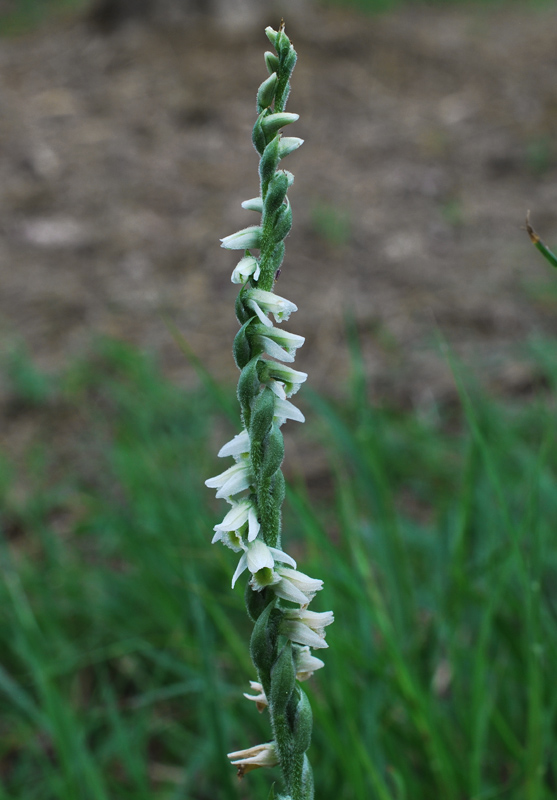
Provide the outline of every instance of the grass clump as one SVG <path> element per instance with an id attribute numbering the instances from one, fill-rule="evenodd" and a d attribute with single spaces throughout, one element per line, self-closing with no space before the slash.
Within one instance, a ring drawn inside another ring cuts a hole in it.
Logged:
<path id="1" fill-rule="evenodd" d="M 237 798 L 244 796 L 225 763 L 226 743 L 241 729 L 258 741 L 267 726 L 254 708 L 246 712 L 237 679 L 251 669 L 245 643 L 250 627 L 240 593 L 230 593 L 228 553 L 207 548 L 220 509 L 201 488 L 199 479 L 217 465 L 206 456 L 230 429 L 213 395 L 204 390 L 185 392 L 163 379 L 152 360 L 116 342 L 104 342 L 85 360 L 46 381 L 50 390 L 17 407 L 23 383 L 13 376 L 7 404 L 13 422 L 34 426 L 33 444 L 17 457 L 4 452 L 0 473 L 2 500 L 0 558 L 0 798 L 55 800 L 122 798 Z M 287 496 L 285 526 L 294 542 L 305 542 L 302 556 L 310 572 L 322 575 L 339 623 L 331 629 L 326 679 L 317 674 L 309 691 L 316 721 L 311 757 L 316 766 L 316 794 L 324 800 L 504 798 L 508 800 L 547 800 L 555 795 L 557 726 L 554 671 L 557 655 L 557 547 L 552 523 L 557 513 L 554 403 L 545 396 L 521 406 L 462 391 L 462 408 L 426 417 L 371 406 L 357 368 L 350 397 L 338 404 L 314 394 L 307 408 L 309 446 L 319 439 L 331 465 L 318 481 L 292 480 Z M 538 344 L 534 353 L 546 383 L 555 389 L 554 345 Z M 257 772 L 250 776 L 252 796 L 268 794 Z M 36 373 L 19 360 L 18 372 Z"/>

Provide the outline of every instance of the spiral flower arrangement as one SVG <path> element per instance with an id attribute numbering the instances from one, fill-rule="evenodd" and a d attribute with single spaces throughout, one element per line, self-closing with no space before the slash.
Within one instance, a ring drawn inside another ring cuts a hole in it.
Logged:
<path id="1" fill-rule="evenodd" d="M 237 393 L 241 409 L 243 430 L 219 450 L 219 457 L 233 457 L 235 464 L 205 483 L 232 506 L 220 524 L 216 525 L 213 542 L 220 542 L 241 555 L 232 578 L 232 588 L 246 570 L 250 575 L 245 594 L 247 611 L 254 624 L 250 648 L 258 679 L 250 682 L 252 693 L 243 695 L 262 711 L 269 710 L 273 741 L 228 754 L 240 777 L 259 767 L 280 765 L 286 790 L 279 800 L 313 800 L 313 773 L 307 757 L 312 727 L 312 711 L 306 694 L 299 685 L 325 664 L 311 653 L 311 649 L 326 649 L 325 628 L 333 622 L 333 612 L 308 611 L 308 605 L 324 583 L 299 571 L 293 558 L 281 549 L 281 509 L 286 486 L 281 468 L 285 451 L 281 427 L 287 420 L 304 421 L 303 413 L 290 401 L 308 375 L 292 368 L 296 350 L 303 345 L 304 338 L 279 327 L 298 307 L 273 291 L 285 253 L 284 241 L 292 226 L 292 210 L 286 194 L 293 181 L 293 174 L 278 167 L 284 158 L 304 142 L 299 138 L 283 136 L 280 130 L 300 117 L 285 110 L 297 55 L 282 25 L 277 32 L 268 26 L 265 32 L 276 52 L 264 53 L 269 76 L 257 90 L 257 115 L 251 139 L 259 155 L 260 196 L 241 203 L 244 208 L 261 214 L 261 222 L 221 239 L 224 248 L 245 252 L 232 274 L 232 282 L 241 285 L 236 302 L 236 313 L 240 326 L 232 348 L 240 374 Z"/>

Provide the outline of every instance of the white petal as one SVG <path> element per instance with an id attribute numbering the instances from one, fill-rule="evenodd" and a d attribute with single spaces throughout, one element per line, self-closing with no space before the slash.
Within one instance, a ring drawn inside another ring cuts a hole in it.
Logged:
<path id="1" fill-rule="evenodd" d="M 305 422 L 305 418 L 302 412 L 288 400 L 284 400 L 278 397 L 275 401 L 275 407 L 274 416 L 278 418 L 296 420 L 294 421 Z"/>
<path id="2" fill-rule="evenodd" d="M 234 465 L 219 475 L 204 481 L 209 488 L 218 488 L 216 495 L 217 498 L 227 497 L 249 488 L 252 478 L 248 463 L 244 461 Z"/>
<path id="3" fill-rule="evenodd" d="M 250 544 L 247 551 L 247 564 L 250 572 L 253 574 L 264 568 L 272 569 L 274 566 L 274 561 L 272 551 L 262 540 L 256 540 Z"/>
<path id="4" fill-rule="evenodd" d="M 323 581 L 319 579 L 315 579 L 301 572 L 286 567 L 282 567 L 278 570 L 282 577 L 285 578 L 294 584 L 303 592 L 313 595 L 323 587 Z"/>
<path id="5" fill-rule="evenodd" d="M 290 153 L 297 149 L 303 144 L 304 140 L 297 137 L 283 137 L 279 144 L 279 156 L 281 159 Z"/>
<path id="6" fill-rule="evenodd" d="M 278 398 L 285 400 L 286 398 L 286 393 L 283 384 L 278 381 L 272 379 L 266 384 L 273 392 Z"/>
<path id="7" fill-rule="evenodd" d="M 251 299 L 247 301 L 246 305 L 254 311 L 258 317 L 261 322 L 267 327 L 273 327 L 271 320 L 266 315 L 255 301 Z"/>
<path id="8" fill-rule="evenodd" d="M 296 675 L 296 679 L 301 682 L 309 679 L 313 673 L 315 671 L 325 666 L 324 662 L 311 654 L 309 647 L 306 646 L 298 649 L 295 657 Z"/>
<path id="9" fill-rule="evenodd" d="M 293 620 L 284 619 L 280 626 L 280 632 L 292 641 L 305 645 L 308 645 L 316 649 L 323 649 L 329 647 L 325 640 L 309 627 L 301 622 Z"/>
<path id="10" fill-rule="evenodd" d="M 241 207 L 247 210 L 252 210 L 257 212 L 262 213 L 263 209 L 263 201 L 261 197 L 255 197 L 257 198 L 252 198 L 241 203 Z"/>
<path id="11" fill-rule="evenodd" d="M 290 610 L 286 612 L 286 618 L 292 620 L 299 620 L 304 624 L 316 631 L 323 631 L 324 628 L 334 622 L 334 615 L 332 611 L 322 612 L 313 612 L 315 611 L 305 610 Z"/>
<path id="12" fill-rule="evenodd" d="M 248 469 L 244 469 L 239 471 L 230 477 L 228 481 L 216 492 L 216 498 L 227 498 L 247 489 L 250 487 L 252 478 Z"/>
<path id="13" fill-rule="evenodd" d="M 232 581 L 232 587 L 233 589 L 238 578 L 247 568 L 247 556 L 245 552 L 244 552 L 241 557 L 239 561 L 233 576 Z"/>
<path id="14" fill-rule="evenodd" d="M 231 470 L 234 470 L 236 465 L 234 465 L 222 473 L 206 480 L 205 485 L 210 488 L 219 488 L 228 480 L 230 476 Z"/>
<path id="15" fill-rule="evenodd" d="M 282 551 L 272 547 L 268 547 L 275 561 L 289 564 L 296 569 L 296 563 L 294 559 L 290 556 Z"/>
<path id="16" fill-rule="evenodd" d="M 250 447 L 249 433 L 244 429 L 241 433 L 237 434 L 232 440 L 224 445 L 218 452 L 218 457 L 234 456 L 234 457 L 249 453 Z"/>
<path id="17" fill-rule="evenodd" d="M 272 334 L 269 334 L 274 341 L 282 346 L 294 349 L 300 348 L 305 343 L 305 337 L 277 328 L 273 328 Z"/>
<path id="18" fill-rule="evenodd" d="M 276 321 L 280 322 L 289 318 L 290 314 L 298 310 L 296 305 L 288 300 L 271 292 L 255 288 L 250 290 L 249 295 L 250 299 L 257 303 L 266 313 L 273 313 Z"/>
<path id="19" fill-rule="evenodd" d="M 248 500 L 244 500 L 235 504 L 226 515 L 222 522 L 213 527 L 215 531 L 238 531 L 248 520 L 250 509 L 252 508 L 251 504 Z"/>
<path id="20" fill-rule="evenodd" d="M 297 603 L 302 606 L 307 605 L 311 600 L 304 594 L 291 582 L 281 577 L 281 580 L 272 587 L 274 592 L 278 597 L 291 602 Z"/>
<path id="21" fill-rule="evenodd" d="M 228 249 L 238 250 L 253 248 L 260 248 L 262 231 L 261 226 L 250 226 L 221 239 L 221 247 Z"/>
<path id="22" fill-rule="evenodd" d="M 224 545 L 236 552 L 241 552 L 244 548 L 242 538 L 236 532 L 226 531 L 217 531 L 214 535 L 211 543 L 215 543 L 219 541 Z"/>
<path id="23" fill-rule="evenodd" d="M 256 272 L 259 272 L 259 265 L 256 258 L 250 255 L 247 255 L 242 258 L 233 271 L 231 278 L 231 281 L 236 284 L 242 284 L 246 282 L 250 276 Z"/>
<path id="24" fill-rule="evenodd" d="M 248 526 L 248 542 L 254 541 L 258 534 L 260 529 L 260 524 L 257 517 L 256 509 L 251 505 L 248 516 L 249 525 Z"/>
<path id="25" fill-rule="evenodd" d="M 285 362 L 294 362 L 295 358 L 288 352 L 267 336 L 259 336 L 253 337 L 262 344 L 266 353 L 272 357 Z"/>

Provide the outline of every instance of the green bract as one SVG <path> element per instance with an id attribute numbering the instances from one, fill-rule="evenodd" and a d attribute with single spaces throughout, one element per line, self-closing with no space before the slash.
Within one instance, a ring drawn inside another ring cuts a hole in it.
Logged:
<path id="1" fill-rule="evenodd" d="M 286 194 L 293 181 L 292 173 L 279 169 L 280 161 L 302 145 L 302 139 L 282 136 L 280 129 L 297 121 L 298 115 L 284 111 L 290 88 L 290 78 L 297 57 L 282 27 L 277 31 L 267 27 L 266 33 L 277 53 L 265 52 L 265 61 L 270 74 L 257 91 L 257 115 L 251 139 L 259 155 L 260 196 L 243 202 L 244 209 L 261 214 L 260 225 L 252 225 L 221 239 L 223 248 L 246 251 L 232 273 L 232 282 L 242 284 L 236 303 L 236 315 L 241 326 L 233 343 L 234 358 L 241 373 L 237 391 L 244 430 L 221 448 L 219 456 L 235 458 L 235 464 L 205 483 L 233 506 L 216 527 L 213 539 L 242 554 L 232 578 L 232 586 L 247 571 L 250 575 L 246 589 L 246 604 L 249 616 L 255 623 L 250 648 L 258 680 L 249 682 L 256 696 L 245 695 L 264 711 L 268 706 L 274 741 L 228 754 L 241 776 L 258 767 L 281 765 L 286 791 L 279 800 L 313 800 L 313 779 L 306 753 L 311 740 L 312 716 L 309 700 L 299 685 L 324 664 L 310 653 L 310 648 L 327 648 L 324 628 L 333 622 L 333 612 L 309 612 L 307 606 L 322 587 L 322 581 L 298 571 L 294 560 L 281 549 L 281 507 L 284 497 L 284 479 L 280 469 L 285 451 L 281 427 L 287 420 L 305 421 L 302 412 L 288 400 L 308 376 L 285 365 L 293 362 L 305 338 L 276 326 L 297 310 L 296 304 L 273 293 L 274 285 L 284 257 L 284 241 L 292 226 L 292 211 Z"/>

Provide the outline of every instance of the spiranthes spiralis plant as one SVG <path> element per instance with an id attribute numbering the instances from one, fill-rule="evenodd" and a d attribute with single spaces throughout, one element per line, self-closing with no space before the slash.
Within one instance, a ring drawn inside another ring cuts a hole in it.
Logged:
<path id="1" fill-rule="evenodd" d="M 333 612 L 308 611 L 308 605 L 324 583 L 299 571 L 293 558 L 281 549 L 281 507 L 286 489 L 281 467 L 285 450 L 281 427 L 287 420 L 304 421 L 303 413 L 289 401 L 308 375 L 292 368 L 296 352 L 305 339 L 278 326 L 297 310 L 295 304 L 273 292 L 284 256 L 284 241 L 292 225 L 292 210 L 286 194 L 293 181 L 293 175 L 280 167 L 283 159 L 303 143 L 299 138 L 283 136 L 280 130 L 300 117 L 285 110 L 297 55 L 282 25 L 277 32 L 268 26 L 266 33 L 276 52 L 264 53 L 269 76 L 257 91 L 257 115 L 251 139 L 259 156 L 260 196 L 241 203 L 244 208 L 261 214 L 260 225 L 253 225 L 222 239 L 222 247 L 245 252 L 232 274 L 232 282 L 241 285 L 236 302 L 236 313 L 240 326 L 232 349 L 240 374 L 237 392 L 244 429 L 220 449 L 219 457 L 232 457 L 235 463 L 219 475 L 205 482 L 232 506 L 221 523 L 215 526 L 214 542 L 220 542 L 241 555 L 232 579 L 232 588 L 246 569 L 250 575 L 245 594 L 247 611 L 254 624 L 250 648 L 258 679 L 250 682 L 253 694 L 244 694 L 261 711 L 269 710 L 272 741 L 228 754 L 241 777 L 255 768 L 280 765 L 286 790 L 279 800 L 313 800 L 313 775 L 306 753 L 310 743 L 313 719 L 309 701 L 300 684 L 325 664 L 310 651 L 327 647 L 324 628 L 333 622 Z"/>

